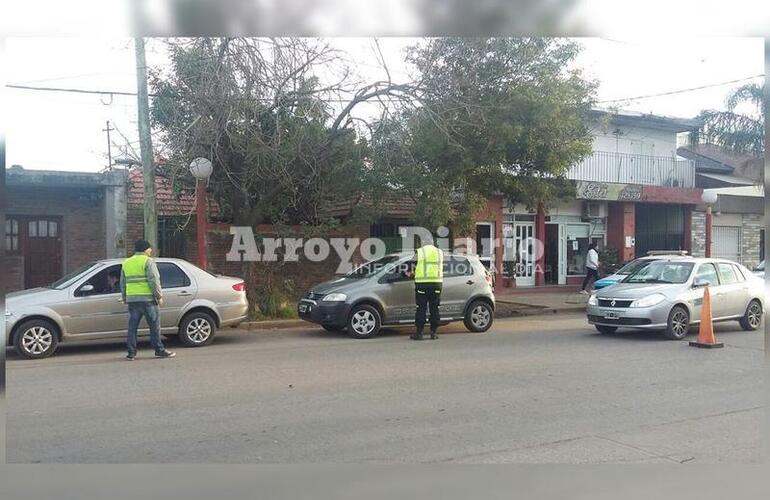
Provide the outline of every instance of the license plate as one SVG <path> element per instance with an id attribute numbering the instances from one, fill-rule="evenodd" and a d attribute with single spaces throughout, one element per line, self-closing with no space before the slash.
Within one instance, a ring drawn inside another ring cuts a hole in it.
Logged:
<path id="1" fill-rule="evenodd" d="M 604 313 L 604 318 L 607 319 L 618 319 L 619 317 L 618 313 L 616 312 L 608 311 Z"/>
<path id="2" fill-rule="evenodd" d="M 311 305 L 305 304 L 300 304 L 299 307 L 299 312 L 302 313 L 309 313 L 311 310 Z"/>

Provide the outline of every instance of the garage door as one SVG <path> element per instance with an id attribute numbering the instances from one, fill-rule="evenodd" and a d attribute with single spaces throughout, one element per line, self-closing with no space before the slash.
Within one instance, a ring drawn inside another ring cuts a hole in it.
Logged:
<path id="1" fill-rule="evenodd" d="M 713 241 L 712 242 L 712 257 L 728 259 L 737 262 L 741 262 L 741 228 L 730 226 L 714 226 L 712 230 Z"/>

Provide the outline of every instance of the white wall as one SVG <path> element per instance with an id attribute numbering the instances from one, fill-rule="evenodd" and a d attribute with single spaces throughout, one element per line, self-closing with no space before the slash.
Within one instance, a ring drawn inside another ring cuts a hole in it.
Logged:
<path id="1" fill-rule="evenodd" d="M 670 157 L 676 156 L 677 142 L 677 133 L 665 131 L 654 128 L 621 125 L 621 126 L 610 123 L 605 126 L 596 124 L 591 131 L 594 136 L 593 151 L 602 151 Z"/>

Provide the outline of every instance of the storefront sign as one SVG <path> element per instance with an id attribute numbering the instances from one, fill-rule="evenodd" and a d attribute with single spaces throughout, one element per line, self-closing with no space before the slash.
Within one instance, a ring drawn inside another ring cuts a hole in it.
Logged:
<path id="1" fill-rule="evenodd" d="M 628 184 L 577 181 L 577 198 L 582 199 L 620 201 L 637 201 L 641 199 L 642 195 L 642 185 Z"/>
<path id="2" fill-rule="evenodd" d="M 683 204 L 701 204 L 702 189 L 660 186 L 615 183 L 601 182 L 578 181 L 576 184 L 577 198 L 591 200 L 644 202 Z"/>

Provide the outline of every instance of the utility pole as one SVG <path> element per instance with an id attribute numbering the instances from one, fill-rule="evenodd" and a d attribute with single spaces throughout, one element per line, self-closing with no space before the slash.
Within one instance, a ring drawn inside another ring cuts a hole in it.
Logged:
<path id="1" fill-rule="evenodd" d="M 108 171 L 112 171 L 112 166 L 111 145 L 110 132 L 115 129 L 110 127 L 110 122 L 108 119 L 106 122 L 106 129 L 102 129 L 107 133 L 107 143 L 108 161 L 108 165 L 107 167 Z"/>
<path id="2" fill-rule="evenodd" d="M 144 42 L 142 37 L 135 37 L 135 43 L 137 82 L 138 117 L 138 126 L 143 173 L 144 197 L 144 239 L 148 241 L 155 251 L 159 251 L 157 244 L 158 234 L 154 166 L 149 115 L 149 109 Z"/>

